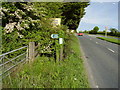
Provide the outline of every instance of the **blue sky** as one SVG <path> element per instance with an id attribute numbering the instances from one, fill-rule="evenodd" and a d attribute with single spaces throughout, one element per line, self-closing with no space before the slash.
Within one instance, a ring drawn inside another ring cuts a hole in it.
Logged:
<path id="1" fill-rule="evenodd" d="M 96 1 L 96 2 L 92 2 L 90 4 L 86 9 L 86 13 L 84 17 L 82 19 L 78 27 L 78 30 L 82 31 L 87 30 L 91 30 L 96 26 L 98 26 L 100 28 L 100 32 L 101 31 L 105 30 L 106 25 L 108 28 L 113 28 L 113 27 L 117 29 L 118 29 L 118 3 L 117 1 L 119 0 L 114 0 L 114 1 L 115 2 L 107 2 L 108 0 L 107 0 L 103 2 L 102 1 L 102 0 L 100 1 L 102 2 L 98 2 L 97 1 L 97 0 Z M 113 0 L 109 0 L 110 1 L 113 1 Z M 93 1 L 94 1 L 96 0 L 92 0 Z"/>

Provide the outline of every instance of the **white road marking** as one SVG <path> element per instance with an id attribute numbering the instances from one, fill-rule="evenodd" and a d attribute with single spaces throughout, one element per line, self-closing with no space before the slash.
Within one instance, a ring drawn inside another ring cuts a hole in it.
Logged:
<path id="1" fill-rule="evenodd" d="M 111 49 L 109 48 L 107 49 L 114 53 L 114 52 L 116 52 Z"/>
<path id="2" fill-rule="evenodd" d="M 99 88 L 98 84 L 97 86 L 96 84 L 96 88 Z"/>
<path id="3" fill-rule="evenodd" d="M 98 44 L 98 42 L 95 43 Z"/>

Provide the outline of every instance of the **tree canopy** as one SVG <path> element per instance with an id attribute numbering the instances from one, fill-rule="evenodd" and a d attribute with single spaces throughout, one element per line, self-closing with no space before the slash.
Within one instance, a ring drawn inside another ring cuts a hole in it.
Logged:
<path id="1" fill-rule="evenodd" d="M 67 27 L 70 29 L 76 29 L 78 26 L 80 19 L 81 18 L 83 17 L 85 13 L 85 9 L 83 9 L 89 5 L 89 3 L 87 2 L 76 2 L 72 3 L 72 2 L 67 3 L 59 2 L 20 2 L 2 2 L 2 7 L 1 11 L 2 19 L 2 23 L 3 31 L 2 29 L 3 35 L 2 34 L 3 44 L 3 52 L 6 52 L 15 49 L 16 47 L 18 48 L 24 45 L 26 45 L 31 41 L 40 42 L 43 46 L 40 47 L 43 48 L 47 46 L 52 43 L 53 43 L 50 37 L 51 34 L 54 33 L 66 33 Z M 52 27 L 50 18 L 61 18 L 62 20 L 62 25 L 55 28 Z"/>
<path id="2" fill-rule="evenodd" d="M 94 29 L 89 32 L 91 34 L 97 34 L 97 33 L 99 29 L 99 28 L 100 27 L 96 26 L 93 28 Z"/>
<path id="3" fill-rule="evenodd" d="M 78 3 L 74 2 L 70 2 L 68 3 L 64 3 L 63 8 L 62 6 L 63 13 L 62 11 L 63 20 L 62 18 L 63 22 L 61 22 L 65 25 L 67 25 L 69 29 L 71 29 L 76 30 L 82 17 L 85 15 L 85 7 L 86 7 L 90 4 L 87 2 L 76 2 Z"/>

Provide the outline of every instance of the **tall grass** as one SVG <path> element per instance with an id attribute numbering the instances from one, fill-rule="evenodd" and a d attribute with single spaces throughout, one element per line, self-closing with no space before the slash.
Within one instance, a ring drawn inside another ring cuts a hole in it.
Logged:
<path id="1" fill-rule="evenodd" d="M 78 39 L 74 36 L 73 35 L 67 43 L 69 47 L 66 48 L 70 48 L 67 50 L 71 52 L 72 53 L 69 53 L 68 57 L 62 61 L 55 63 L 52 57 L 51 58 L 45 57 L 46 56 L 36 58 L 36 60 L 31 64 L 27 64 L 15 75 L 14 76 L 12 75 L 4 80 L 3 83 L 3 87 L 6 88 L 6 87 L 9 88 L 88 88 L 89 86 L 87 78 L 85 74 L 83 63 L 83 60 L 80 58 L 81 56 L 80 52 L 79 47 Z"/>

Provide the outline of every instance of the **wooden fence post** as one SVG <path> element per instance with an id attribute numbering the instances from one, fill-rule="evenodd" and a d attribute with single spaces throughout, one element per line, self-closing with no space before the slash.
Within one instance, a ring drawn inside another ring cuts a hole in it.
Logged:
<path id="1" fill-rule="evenodd" d="M 35 42 L 29 42 L 29 59 L 30 61 L 34 61 L 35 57 Z"/>
<path id="2" fill-rule="evenodd" d="M 56 39 L 55 41 L 55 50 L 56 54 L 55 52 L 55 58 L 56 60 L 54 61 L 58 62 L 59 60 L 59 50 L 57 46 L 57 42 L 58 43 Z"/>
<path id="3" fill-rule="evenodd" d="M 29 61 L 29 51 L 28 53 L 29 49 L 28 51 L 29 47 L 27 47 L 26 54 L 26 61 Z"/>
<path id="4" fill-rule="evenodd" d="M 60 48 L 60 61 L 63 60 L 63 45 L 61 45 Z"/>

